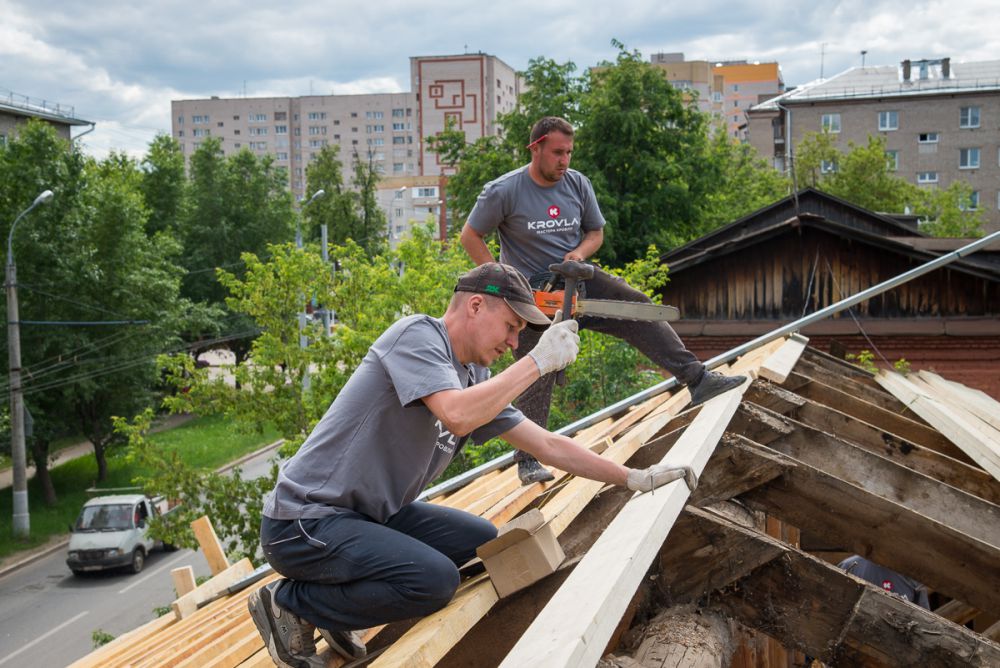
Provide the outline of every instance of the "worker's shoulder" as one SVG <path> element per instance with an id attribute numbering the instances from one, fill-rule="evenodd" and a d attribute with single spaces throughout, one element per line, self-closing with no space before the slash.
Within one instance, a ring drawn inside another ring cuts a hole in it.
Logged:
<path id="1" fill-rule="evenodd" d="M 412 314 L 399 319 L 388 328 L 378 339 L 372 347 L 376 353 L 385 353 L 394 348 L 401 339 L 428 338 L 434 340 L 446 338 L 446 331 L 441 320 L 425 314 Z"/>
<path id="2" fill-rule="evenodd" d="M 519 187 L 521 179 L 527 177 L 528 165 L 523 165 L 504 174 L 488 182 L 484 187 L 483 191 L 484 193 L 493 191 L 497 192 L 513 190 Z"/>

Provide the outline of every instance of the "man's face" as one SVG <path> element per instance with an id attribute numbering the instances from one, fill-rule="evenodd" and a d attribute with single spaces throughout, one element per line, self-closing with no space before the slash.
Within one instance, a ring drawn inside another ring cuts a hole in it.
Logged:
<path id="1" fill-rule="evenodd" d="M 489 366 L 508 350 L 517 347 L 519 333 L 526 326 L 526 321 L 518 316 L 502 299 L 488 299 L 483 296 L 479 306 L 474 305 L 476 317 L 475 339 L 471 347 L 473 357 L 470 361 L 485 367 Z"/>
<path id="2" fill-rule="evenodd" d="M 551 131 L 545 139 L 532 148 L 532 162 L 535 167 L 538 176 L 551 184 L 558 182 L 563 176 L 569 167 L 574 144 L 573 137 L 557 131 Z"/>

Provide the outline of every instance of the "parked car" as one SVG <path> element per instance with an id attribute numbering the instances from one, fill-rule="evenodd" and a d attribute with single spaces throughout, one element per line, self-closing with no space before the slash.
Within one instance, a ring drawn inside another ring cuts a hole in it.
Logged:
<path id="1" fill-rule="evenodd" d="M 166 500 L 160 497 L 154 499 L 140 494 L 126 494 L 97 497 L 85 503 L 76 521 L 70 528 L 71 536 L 66 563 L 74 574 L 112 568 L 126 567 L 133 573 L 138 573 L 142 570 L 149 552 L 158 547 L 170 552 L 176 547 L 153 539 L 148 534 L 149 519 L 168 512 Z"/>

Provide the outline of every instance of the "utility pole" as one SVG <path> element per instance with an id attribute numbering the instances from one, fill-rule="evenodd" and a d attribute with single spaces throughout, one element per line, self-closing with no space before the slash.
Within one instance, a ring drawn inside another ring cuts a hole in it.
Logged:
<path id="1" fill-rule="evenodd" d="M 21 384 L 21 361 L 16 269 L 12 247 L 12 240 L 15 228 L 20 220 L 38 205 L 49 202 L 53 196 L 52 190 L 46 190 L 37 196 L 29 208 L 19 214 L 11 226 L 8 237 L 5 287 L 7 300 L 10 402 L 11 441 L 13 472 L 13 513 L 12 524 L 14 537 L 27 537 L 30 530 L 27 485 L 24 410 L 23 394 Z"/>
<path id="2" fill-rule="evenodd" d="M 302 218 L 302 211 L 317 199 L 325 195 L 325 190 L 319 189 L 300 207 L 297 218 L 296 241 L 296 246 L 299 250 L 303 248 L 303 239 L 301 226 Z M 300 348 L 304 350 L 308 345 L 308 338 L 305 334 L 307 316 L 303 303 L 303 310 L 299 312 L 298 317 L 299 339 Z M 307 366 L 303 383 L 304 389 L 308 391 L 310 386 L 308 368 Z M 299 301 L 304 301 L 305 297 L 301 296 Z"/>

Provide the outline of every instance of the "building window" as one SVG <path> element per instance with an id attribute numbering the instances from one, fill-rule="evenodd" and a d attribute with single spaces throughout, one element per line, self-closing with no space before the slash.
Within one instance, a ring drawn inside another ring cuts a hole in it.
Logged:
<path id="1" fill-rule="evenodd" d="M 277 121 L 286 121 L 287 119 L 287 112 L 275 112 L 274 116 L 274 120 Z"/>
<path id="2" fill-rule="evenodd" d="M 829 173 L 833 173 L 837 171 L 837 165 L 835 161 L 822 160 L 820 165 L 821 173 L 827 174 Z"/>
<path id="3" fill-rule="evenodd" d="M 288 159 L 288 153 L 286 152 L 278 152 L 276 155 L 276 159 L 280 161 L 287 161 Z"/>
<path id="4" fill-rule="evenodd" d="M 182 115 L 177 117 L 177 123 L 181 125 L 183 125 L 184 121 L 184 116 Z"/>
<path id="5" fill-rule="evenodd" d="M 238 129 L 237 129 L 235 130 L 234 131 L 234 135 L 239 136 L 241 133 L 242 132 Z"/>
<path id="6" fill-rule="evenodd" d="M 314 139 L 309 141 L 309 147 L 312 148 L 319 148 L 323 145 L 322 142 L 324 140 Z"/>
<path id="7" fill-rule="evenodd" d="M 438 194 L 438 187 L 418 187 L 417 190 L 416 196 L 422 198 L 437 198 Z"/>
<path id="8" fill-rule="evenodd" d="M 880 131 L 893 131 L 898 129 L 898 111 L 880 111 L 878 114 L 878 126 Z"/>
<path id="9" fill-rule="evenodd" d="M 723 100 L 722 93 L 717 91 L 713 92 L 712 96 L 714 104 L 715 103 L 721 103 Z"/>
<path id="10" fill-rule="evenodd" d="M 980 107 L 976 106 L 972 106 L 968 107 L 962 107 L 960 110 L 960 128 L 976 128 L 980 127 Z"/>
<path id="11" fill-rule="evenodd" d="M 6 146 L 6 135 L 2 135 L 1 137 L 0 135 L 0 146 Z M 184 130 L 179 130 L 177 136 L 180 137 L 184 137 Z"/>
<path id="12" fill-rule="evenodd" d="M 973 191 L 969 193 L 969 198 L 967 202 L 961 202 L 959 205 L 960 210 L 967 211 L 974 211 L 978 209 L 979 205 L 979 191 Z"/>
<path id="13" fill-rule="evenodd" d="M 976 169 L 980 167 L 980 148 L 964 148 L 960 150 L 960 160 L 959 169 Z"/>
<path id="14" fill-rule="evenodd" d="M 234 121 L 238 121 L 240 120 L 240 116 L 238 115 L 234 115 L 233 118 Z"/>
<path id="15" fill-rule="evenodd" d="M 891 171 L 898 171 L 899 167 L 899 154 L 898 150 L 888 150 L 885 152 L 888 166 Z"/>
<path id="16" fill-rule="evenodd" d="M 840 133 L 841 129 L 841 119 L 839 113 L 834 113 L 830 114 L 823 114 L 821 118 L 821 124 L 823 132 L 834 133 Z"/>
<path id="17" fill-rule="evenodd" d="M 351 118 L 357 118 L 358 116 L 357 112 L 351 112 L 350 115 Z"/>
<path id="18" fill-rule="evenodd" d="M 930 184 L 938 182 L 938 173 L 933 171 L 928 172 L 919 172 L 917 176 L 918 184 Z"/>
<path id="19" fill-rule="evenodd" d="M 279 125 L 275 127 L 275 135 L 287 135 L 288 131 L 287 125 Z"/>
<path id="20" fill-rule="evenodd" d="M 405 144 L 406 142 L 406 137 L 404 136 L 394 136 L 392 139 L 392 143 L 395 144 Z"/>
<path id="21" fill-rule="evenodd" d="M 248 129 L 251 136 L 262 136 L 268 134 L 268 127 L 252 127 Z"/>
<path id="22" fill-rule="evenodd" d="M 326 126 L 310 126 L 308 129 L 308 134 L 312 136 L 321 135 L 326 135 Z"/>
<path id="23" fill-rule="evenodd" d="M 267 149 L 267 142 L 249 142 L 248 145 L 251 150 L 264 151 Z"/>
<path id="24" fill-rule="evenodd" d="M 211 121 L 208 115 L 193 115 L 192 118 L 192 122 L 196 124 L 207 124 Z"/>
<path id="25" fill-rule="evenodd" d="M 926 133 L 920 133 L 918 136 L 918 143 L 937 143 L 939 140 L 939 136 L 937 132 L 928 132 Z"/>
<path id="26" fill-rule="evenodd" d="M 198 128 L 193 129 L 193 137 L 203 137 L 210 136 L 210 129 Z"/>
<path id="27" fill-rule="evenodd" d="M 393 108 L 391 114 L 393 118 L 403 118 L 404 116 L 404 109 L 402 108 Z"/>
<path id="28" fill-rule="evenodd" d="M 248 117 L 248 121 L 252 123 L 259 122 L 267 122 L 267 114 L 260 113 L 258 114 L 250 114 Z"/>

